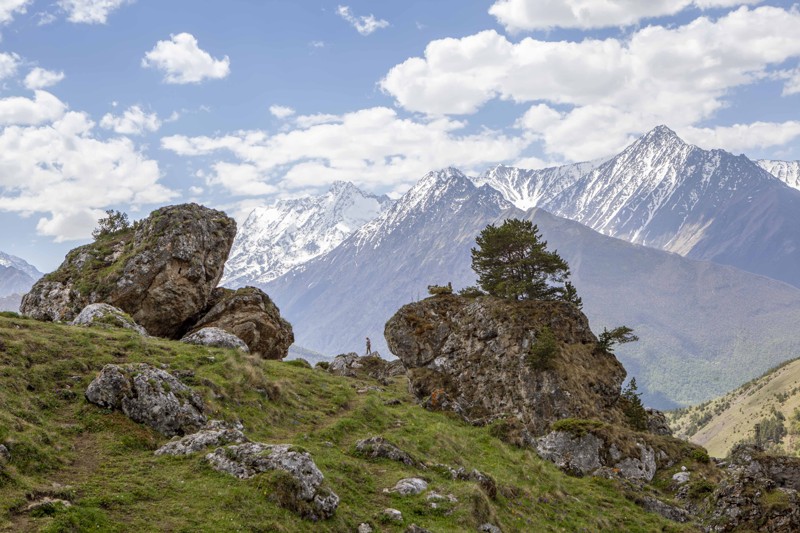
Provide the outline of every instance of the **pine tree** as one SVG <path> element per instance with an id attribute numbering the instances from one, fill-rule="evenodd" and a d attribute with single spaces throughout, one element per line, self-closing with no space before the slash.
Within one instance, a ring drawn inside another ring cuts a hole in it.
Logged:
<path id="1" fill-rule="evenodd" d="M 487 226 L 476 239 L 477 248 L 472 249 L 472 268 L 479 275 L 478 283 L 483 290 L 492 295 L 515 300 L 537 299 L 541 300 L 568 299 L 564 297 L 569 293 L 569 301 L 581 303 L 572 285 L 564 286 L 570 274 L 568 264 L 558 253 L 547 251 L 547 242 L 543 240 L 537 226 L 530 221 L 515 219 L 507 219 L 499 227 L 492 225 Z"/>

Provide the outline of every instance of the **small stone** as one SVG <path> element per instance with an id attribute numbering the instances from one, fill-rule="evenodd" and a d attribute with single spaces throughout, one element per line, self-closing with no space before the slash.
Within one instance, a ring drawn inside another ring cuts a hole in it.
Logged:
<path id="1" fill-rule="evenodd" d="M 221 348 L 236 349 L 249 354 L 249 349 L 246 343 L 241 339 L 235 335 L 217 327 L 205 327 L 193 333 L 185 336 L 180 341 L 189 344 Z"/>
<path id="2" fill-rule="evenodd" d="M 356 450 L 367 457 L 374 458 L 384 458 L 404 463 L 408 466 L 422 467 L 418 461 L 392 443 L 380 436 L 376 436 L 356 442 Z"/>
<path id="3" fill-rule="evenodd" d="M 120 309 L 111 305 L 104 303 L 95 303 L 86 306 L 70 324 L 74 326 L 97 327 L 97 326 L 122 328 L 131 330 L 144 336 L 148 336 L 146 330 L 138 324 L 126 313 Z"/>
<path id="4" fill-rule="evenodd" d="M 486 524 L 482 524 L 479 528 L 479 531 L 486 533 L 502 533 L 502 530 L 497 526 L 490 523 L 484 523 Z"/>
<path id="5" fill-rule="evenodd" d="M 407 478 L 399 480 L 391 491 L 399 494 L 405 496 L 421 494 L 423 492 L 428 489 L 428 483 L 424 480 L 420 478 Z"/>
<path id="6" fill-rule="evenodd" d="M 27 513 L 40 509 L 47 508 L 52 508 L 56 506 L 70 507 L 73 505 L 69 501 L 61 499 L 46 497 L 40 499 L 32 502 L 23 508 L 22 512 Z"/>
<path id="7" fill-rule="evenodd" d="M 403 522 L 403 516 L 400 510 L 390 508 L 385 508 L 382 514 L 385 518 L 391 521 L 399 522 Z"/>
<path id="8" fill-rule="evenodd" d="M 686 472 L 687 470 L 686 466 L 681 466 L 681 470 L 682 472 Z"/>
<path id="9" fill-rule="evenodd" d="M 371 525 L 367 523 L 363 523 L 358 526 L 357 533 L 373 533 L 373 529 Z"/>
<path id="10" fill-rule="evenodd" d="M 415 524 L 410 525 L 405 531 L 405 533 L 431 533 L 430 530 L 426 529 Z"/>
<path id="11" fill-rule="evenodd" d="M 11 459 L 11 454 L 7 447 L 4 445 L 0 444 L 0 462 L 9 462 Z"/>

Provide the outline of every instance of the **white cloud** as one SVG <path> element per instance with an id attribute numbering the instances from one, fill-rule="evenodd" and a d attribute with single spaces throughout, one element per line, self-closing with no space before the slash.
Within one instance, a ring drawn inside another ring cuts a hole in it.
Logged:
<path id="1" fill-rule="evenodd" d="M 385 28 L 389 26 L 389 22 L 382 19 L 377 19 L 371 14 L 367 16 L 357 16 L 353 14 L 349 6 L 338 5 L 337 10 L 337 14 L 352 25 L 362 36 L 367 36 L 379 29 Z"/>
<path id="2" fill-rule="evenodd" d="M 118 9 L 124 5 L 132 2 L 135 0 L 59 0 L 58 5 L 67 15 L 68 20 L 75 23 L 100 24 L 105 24 L 110 13 Z"/>
<path id="3" fill-rule="evenodd" d="M 4 110 L 21 105 L 18 98 L 0 99 L 0 119 L 6 126 L 0 132 L 0 210 L 15 212 L 27 216 L 43 214 L 36 225 L 39 233 L 63 241 L 88 237 L 103 209 L 111 206 L 162 203 L 174 197 L 174 193 L 158 183 L 160 175 L 157 163 L 146 158 L 129 139 L 121 137 L 103 141 L 92 136 L 94 125 L 85 113 L 66 111 L 66 105 L 48 93 L 36 91 L 36 101 L 29 101 L 28 107 L 41 108 L 37 111 L 29 109 L 11 121 Z M 47 120 L 31 120 L 23 115 L 42 117 L 49 116 Z"/>
<path id="4" fill-rule="evenodd" d="M 18 54 L 0 52 L 0 80 L 6 79 L 12 77 L 16 74 L 20 61 Z"/>
<path id="5" fill-rule="evenodd" d="M 295 118 L 294 122 L 299 128 L 304 129 L 323 124 L 329 124 L 339 122 L 343 119 L 339 115 L 318 113 L 317 114 L 307 115 L 301 115 Z"/>
<path id="6" fill-rule="evenodd" d="M 785 79 L 786 79 L 782 93 L 783 96 L 787 96 L 796 94 L 800 94 L 800 68 L 785 73 Z"/>
<path id="7" fill-rule="evenodd" d="M 295 114 L 295 110 L 290 107 L 278 105 L 271 105 L 269 108 L 269 112 L 274 116 L 279 119 L 284 119 L 289 117 Z"/>
<path id="8" fill-rule="evenodd" d="M 66 105 L 49 92 L 38 90 L 34 92 L 34 100 L 23 97 L 10 97 L 0 99 L 0 126 L 17 125 L 36 125 L 57 120 L 63 117 L 67 109 Z"/>
<path id="9" fill-rule="evenodd" d="M 800 121 L 789 121 L 781 123 L 757 122 L 749 124 L 739 124 L 725 127 L 703 128 L 687 127 L 678 131 L 679 135 L 686 141 L 707 149 L 722 148 L 735 153 L 745 152 L 745 151 L 783 145 L 800 138 Z"/>
<path id="10" fill-rule="evenodd" d="M 574 160 L 594 159 L 619 150 L 636 135 L 664 122 L 678 129 L 705 121 L 726 104 L 730 89 L 758 82 L 769 75 L 769 69 L 800 56 L 800 12 L 796 7 L 788 10 L 772 7 L 750 9 L 743 7 L 716 20 L 702 17 L 680 27 L 648 26 L 623 39 L 586 39 L 578 42 L 538 40 L 528 37 L 515 44 L 493 30 L 458 39 L 444 39 L 430 42 L 423 57 L 411 58 L 391 69 L 380 86 L 408 110 L 435 115 L 473 113 L 490 100 L 497 98 L 522 103 L 529 102 L 535 106 L 516 125 L 532 125 L 531 132 L 541 136 L 548 154 Z M 564 110 L 557 113 L 547 112 L 540 104 Z"/>
<path id="11" fill-rule="evenodd" d="M 119 134 L 128 135 L 141 135 L 146 132 L 156 132 L 161 126 L 161 121 L 156 113 L 146 113 L 140 106 L 134 105 L 125 110 L 123 114 L 116 116 L 109 113 L 102 117 L 100 124 L 103 128 L 110 129 Z"/>
<path id="12" fill-rule="evenodd" d="M 26 13 L 27 7 L 33 0 L 0 0 L 0 24 L 6 24 L 12 21 L 16 14 L 22 14 Z"/>
<path id="13" fill-rule="evenodd" d="M 530 142 L 528 136 L 510 137 L 495 131 L 485 130 L 472 134 L 463 133 L 466 123 L 443 118 L 423 121 L 401 118 L 392 108 L 376 107 L 338 116 L 335 123 L 319 124 L 274 135 L 261 131 L 244 131 L 217 137 L 197 137 L 175 136 L 162 138 L 162 147 L 183 156 L 206 156 L 220 153 L 220 161 L 212 165 L 211 172 L 201 174 L 208 185 L 220 185 L 233 195 L 252 196 L 276 192 L 278 186 L 282 192 L 323 187 L 338 179 L 352 180 L 366 186 L 390 187 L 411 184 L 431 169 L 454 165 L 466 170 L 482 171 L 487 165 L 502 161 L 517 159 Z M 221 159 L 225 155 L 233 157 L 235 162 Z"/>
<path id="14" fill-rule="evenodd" d="M 29 72 L 24 81 L 25 87 L 32 90 L 47 88 L 57 84 L 65 78 L 65 74 L 61 72 L 52 71 L 37 67 Z"/>
<path id="15" fill-rule="evenodd" d="M 189 33 L 181 33 L 176 35 L 172 35 L 170 40 L 159 41 L 151 51 L 147 52 L 141 63 L 144 68 L 155 68 L 164 72 L 164 82 L 172 84 L 178 84 L 199 83 L 207 79 L 221 79 L 227 77 L 230 72 L 230 61 L 227 55 L 221 59 L 215 59 L 207 52 L 199 48 L 197 39 Z"/>
<path id="16" fill-rule="evenodd" d="M 577 0 L 496 0 L 488 11 L 510 32 L 530 30 L 545 30 L 555 28 L 570 28 L 589 29 L 631 25 L 645 19 L 676 14 L 690 7 L 705 9 L 736 6 L 746 4 L 758 4 L 763 0 Z"/>
<path id="17" fill-rule="evenodd" d="M 319 49 L 324 48 L 328 45 L 323 41 L 318 40 L 314 40 L 309 43 L 309 46 L 312 48 Z"/>

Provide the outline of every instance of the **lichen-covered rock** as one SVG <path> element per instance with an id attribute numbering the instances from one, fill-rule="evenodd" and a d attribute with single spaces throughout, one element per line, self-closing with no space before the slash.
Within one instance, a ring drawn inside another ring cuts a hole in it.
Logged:
<path id="1" fill-rule="evenodd" d="M 382 382 L 386 382 L 392 378 L 405 374 L 405 368 L 400 360 L 389 361 L 381 358 L 379 353 L 375 352 L 367 356 L 360 356 L 353 352 L 345 354 L 341 354 L 335 357 L 328 367 L 328 372 L 335 375 L 354 378 L 358 377 L 363 378 L 371 378 Z"/>
<path id="2" fill-rule="evenodd" d="M 284 493 L 282 503 L 305 518 L 312 520 L 330 519 L 338 506 L 339 498 L 336 494 L 322 486 L 324 477 L 308 453 L 294 448 L 289 445 L 272 445 L 261 443 L 247 443 L 219 448 L 205 457 L 214 469 L 244 479 L 272 470 L 280 470 L 289 475 L 293 481 L 288 494 Z"/>
<path id="3" fill-rule="evenodd" d="M 201 398 L 189 388 L 169 373 L 146 364 L 110 365 L 104 367 L 100 373 L 90 384 L 85 393 L 87 401 L 109 409 L 118 409 L 134 421 L 145 424 L 167 436 L 183 435 L 195 432 L 206 424 L 206 419 L 203 413 L 204 407 Z"/>
<path id="4" fill-rule="evenodd" d="M 207 306 L 212 291 L 219 281 L 236 233 L 236 222 L 221 212 L 193 204 L 185 204 L 161 208 L 130 229 L 99 237 L 96 242 L 71 250 L 58 270 L 42 278 L 23 299 L 21 310 L 23 314 L 40 320 L 71 321 L 87 304 L 104 302 L 124 310 L 151 335 L 179 339 Z"/>
<path id="5" fill-rule="evenodd" d="M 385 334 L 390 350 L 405 364 L 412 392 L 429 408 L 455 411 L 472 423 L 481 424 L 508 417 L 517 418 L 531 435 L 541 435 L 547 432 L 552 422 L 564 418 L 593 418 L 619 423 L 623 419 L 617 403 L 626 371 L 614 356 L 599 349 L 586 317 L 574 306 L 565 302 L 545 301 L 514 302 L 487 296 L 472 298 L 450 295 L 434 297 L 404 306 L 386 323 Z M 545 361 L 535 360 L 538 337 L 548 327 L 557 339 L 557 350 Z"/>
<path id="6" fill-rule="evenodd" d="M 658 465 L 655 449 L 646 442 L 637 442 L 634 436 L 630 435 L 632 446 L 626 451 L 621 450 L 607 439 L 590 432 L 575 433 L 567 431 L 553 431 L 536 441 L 537 452 L 542 458 L 552 462 L 562 469 L 574 475 L 582 476 L 596 473 L 602 469 L 604 474 L 612 472 L 625 479 L 651 481 L 655 475 Z"/>
<path id="7" fill-rule="evenodd" d="M 74 326 L 89 326 L 114 327 L 128 329 L 146 336 L 147 332 L 126 313 L 120 309 L 105 303 L 96 303 L 86 306 L 70 324 Z"/>
<path id="8" fill-rule="evenodd" d="M 422 467 L 421 463 L 392 443 L 380 436 L 376 436 L 361 440 L 356 443 L 356 450 L 364 456 L 372 458 L 384 458 L 400 462 L 413 467 Z"/>
<path id="9" fill-rule="evenodd" d="M 646 410 L 648 431 L 653 434 L 665 436 L 672 436 L 673 434 L 672 430 L 670 427 L 668 419 L 664 413 L 655 409 L 647 408 Z"/>
<path id="10" fill-rule="evenodd" d="M 405 496 L 421 494 L 423 492 L 427 490 L 428 486 L 427 482 L 420 478 L 405 478 L 398 481 L 394 487 L 388 492 L 393 492 Z"/>
<path id="11" fill-rule="evenodd" d="M 196 432 L 183 437 L 174 439 L 161 447 L 155 451 L 155 455 L 169 455 L 176 456 L 189 455 L 211 447 L 217 447 L 229 444 L 236 444 L 250 442 L 242 432 L 241 426 L 235 427 L 230 426 L 218 420 L 214 420 L 209 422 L 204 428 Z"/>
<path id="12" fill-rule="evenodd" d="M 391 522 L 403 522 L 403 517 L 402 512 L 396 509 L 392 508 L 385 508 L 382 513 L 384 519 Z"/>
<path id="13" fill-rule="evenodd" d="M 245 342 L 251 352 L 265 359 L 280 360 L 287 356 L 289 346 L 295 341 L 291 325 L 281 317 L 278 308 L 264 292 L 254 287 L 245 287 L 235 291 L 221 288 L 215 290 L 209 303 L 209 308 L 194 326 L 192 332 L 209 327 L 215 327 L 231 333 Z"/>
<path id="14" fill-rule="evenodd" d="M 221 329 L 216 327 L 204 327 L 182 338 L 181 342 L 190 344 L 221 348 L 237 349 L 245 352 L 249 352 L 249 348 L 245 342 L 236 336 Z"/>

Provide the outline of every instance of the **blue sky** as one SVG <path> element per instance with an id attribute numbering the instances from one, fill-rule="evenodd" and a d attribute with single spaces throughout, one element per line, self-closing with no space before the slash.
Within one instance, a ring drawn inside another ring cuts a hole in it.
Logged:
<path id="1" fill-rule="evenodd" d="M 340 178 L 373 192 L 400 194 L 426 171 L 451 164 L 475 174 L 497 163 L 534 167 L 609 156 L 657 124 L 666 123 L 688 141 L 706 148 L 720 147 L 755 158 L 800 159 L 800 10 L 791 2 L 747 0 L 534 0 L 347 2 L 309 1 L 0 0 L 0 246 L 1 250 L 27 259 L 44 271 L 55 268 L 69 249 L 86 241 L 97 217 L 107 208 L 122 209 L 138 219 L 161 205 L 194 200 L 243 217 L 251 207 L 282 197 L 320 192 Z"/>

